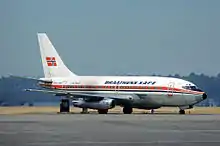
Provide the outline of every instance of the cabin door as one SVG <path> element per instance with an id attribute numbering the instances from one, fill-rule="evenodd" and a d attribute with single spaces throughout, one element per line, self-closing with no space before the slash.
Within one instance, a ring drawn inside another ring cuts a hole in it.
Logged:
<path id="1" fill-rule="evenodd" d="M 167 95 L 169 96 L 173 96 L 174 88 L 174 82 L 170 82 L 168 85 Z"/>
<path id="2" fill-rule="evenodd" d="M 118 95 L 119 89 L 120 88 L 118 83 L 117 85 L 116 83 L 115 87 L 115 91 L 116 95 Z"/>

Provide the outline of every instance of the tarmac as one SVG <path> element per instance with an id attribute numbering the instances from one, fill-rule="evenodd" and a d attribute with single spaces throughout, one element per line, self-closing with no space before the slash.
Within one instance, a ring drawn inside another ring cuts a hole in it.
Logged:
<path id="1" fill-rule="evenodd" d="M 0 107 L 0 115 L 8 115 L 27 114 L 44 114 L 57 113 L 59 110 L 59 106 L 35 106 L 31 107 L 25 106 L 17 106 L 13 107 Z M 195 108 L 186 110 L 186 114 L 220 114 L 220 107 L 193 107 Z M 155 113 L 162 114 L 176 114 L 179 112 L 179 108 L 166 107 L 162 107 L 162 108 L 157 109 L 156 108 Z M 120 107 L 116 107 L 114 108 L 109 110 L 109 113 L 122 114 L 122 108 Z M 137 114 L 141 114 L 150 113 L 150 111 L 148 110 L 134 109 L 133 113 Z M 79 113 L 83 110 L 82 109 L 78 108 L 75 108 L 71 106 L 70 111 L 72 113 Z M 89 112 L 92 114 L 97 114 L 97 111 L 95 110 L 89 109 Z"/>
<path id="2" fill-rule="evenodd" d="M 189 114 L 183 115 L 173 114 L 143 114 L 137 113 L 129 115 L 125 115 L 118 113 L 111 113 L 106 115 L 92 114 L 68 114 L 46 113 L 31 113 L 27 114 L 4 114 L 0 115 L 0 146 L 10 146 L 14 145 L 31 146 L 63 145 L 68 146 L 134 146 L 132 145 L 139 146 L 172 146 L 176 145 L 181 146 L 216 146 L 220 145 L 220 115 L 216 114 Z"/>

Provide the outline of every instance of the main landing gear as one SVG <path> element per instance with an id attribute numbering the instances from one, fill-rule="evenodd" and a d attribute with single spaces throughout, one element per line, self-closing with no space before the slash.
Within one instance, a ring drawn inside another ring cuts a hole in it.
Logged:
<path id="1" fill-rule="evenodd" d="M 133 111 L 132 107 L 129 105 L 125 105 L 123 108 L 123 113 L 126 114 L 131 114 Z"/>
<path id="2" fill-rule="evenodd" d="M 151 114 L 154 114 L 154 109 L 151 109 Z"/>
<path id="3" fill-rule="evenodd" d="M 82 108 L 82 112 L 80 113 L 85 114 L 89 113 L 88 110 L 88 108 Z"/>
<path id="4" fill-rule="evenodd" d="M 185 114 L 185 110 L 181 109 L 179 110 L 179 114 Z"/>
<path id="5" fill-rule="evenodd" d="M 108 109 L 101 109 L 97 111 L 99 112 L 97 113 L 102 114 L 107 114 L 108 113 Z"/>
<path id="6" fill-rule="evenodd" d="M 70 104 L 68 99 L 62 99 L 60 103 L 60 113 L 65 113 L 63 112 L 68 113 L 70 112 Z"/>

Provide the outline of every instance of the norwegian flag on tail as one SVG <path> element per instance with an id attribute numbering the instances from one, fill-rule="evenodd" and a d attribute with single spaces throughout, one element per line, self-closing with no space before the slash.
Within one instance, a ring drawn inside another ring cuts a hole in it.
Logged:
<path id="1" fill-rule="evenodd" d="M 50 66 L 57 66 L 56 60 L 55 57 L 46 57 L 47 65 Z"/>

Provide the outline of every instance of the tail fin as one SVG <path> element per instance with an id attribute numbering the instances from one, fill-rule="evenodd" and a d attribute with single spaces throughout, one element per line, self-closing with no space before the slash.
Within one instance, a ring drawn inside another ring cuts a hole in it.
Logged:
<path id="1" fill-rule="evenodd" d="M 45 33 L 37 33 L 38 40 L 40 49 L 41 56 L 43 67 L 45 78 L 58 77 L 66 77 L 77 76 L 69 70 L 63 62 L 59 55 L 52 44 L 49 39 Z"/>

